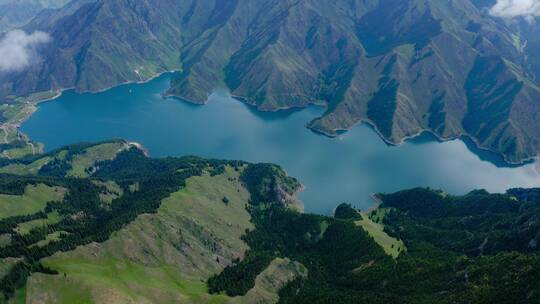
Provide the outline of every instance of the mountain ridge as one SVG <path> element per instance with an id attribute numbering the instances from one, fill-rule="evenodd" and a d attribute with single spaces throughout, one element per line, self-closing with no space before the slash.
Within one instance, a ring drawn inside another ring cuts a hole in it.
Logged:
<path id="1" fill-rule="evenodd" d="M 70 88 L 80 91 L 94 91 L 129 81 L 143 81 L 164 71 L 180 71 L 165 94 L 196 103 L 205 103 L 209 94 L 217 87 L 227 87 L 231 94 L 262 111 L 305 107 L 313 103 L 326 106 L 326 113 L 307 124 L 310 129 L 331 137 L 361 122 L 371 123 L 388 144 L 396 144 L 427 130 L 444 140 L 468 136 L 481 148 L 499 153 L 510 163 L 519 163 L 536 157 L 540 149 L 540 133 L 535 123 L 540 117 L 540 89 L 535 81 L 538 75 L 533 56 L 525 55 L 519 32 L 510 25 L 486 15 L 476 2 L 465 0 L 448 2 L 417 0 L 394 5 L 388 0 L 322 2 L 277 0 L 269 1 L 231 1 L 187 2 L 160 0 L 152 5 L 147 1 L 135 2 L 124 0 L 116 2 L 103 0 L 84 3 L 72 14 L 64 13 L 69 9 L 58 10 L 59 18 L 37 18 L 24 28 L 28 31 L 39 29 L 50 31 L 54 42 L 43 50 L 44 63 L 16 75 L 0 76 L 6 83 L 0 90 L 0 95 L 9 102 L 11 95 L 20 96 L 31 92 Z"/>

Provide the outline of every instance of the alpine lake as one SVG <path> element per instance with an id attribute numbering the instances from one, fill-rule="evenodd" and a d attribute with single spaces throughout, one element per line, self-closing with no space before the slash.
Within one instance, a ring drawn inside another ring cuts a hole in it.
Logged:
<path id="1" fill-rule="evenodd" d="M 147 83 L 122 85 L 99 93 L 79 93 L 67 91 L 53 101 L 42 103 L 36 112 L 22 125 L 21 130 L 35 141 L 44 143 L 47 151 L 73 143 L 119 138 L 140 143 L 147 149 L 152 157 L 195 155 L 208 158 L 239 159 L 254 162 L 269 162 L 279 164 L 291 175 L 299 179 L 306 187 L 299 195 L 307 212 L 330 214 L 337 203 L 346 202 L 367 210 L 373 203 L 370 194 L 381 192 L 391 192 L 419 186 L 442 189 L 451 194 L 464 194 L 475 189 L 485 189 L 491 192 L 502 192 L 511 187 L 540 187 L 540 164 L 532 162 L 519 166 L 508 166 L 498 155 L 475 148 L 472 143 L 460 139 L 442 142 L 425 133 L 398 146 L 389 146 L 367 125 L 361 124 L 334 139 L 317 134 L 304 127 L 308 122 L 322 113 L 325 109 L 315 106 L 304 109 L 273 112 L 259 112 L 233 98 L 224 91 L 217 91 L 210 96 L 207 105 L 196 105 L 173 98 L 163 98 L 162 94 L 168 87 L 171 74 L 165 74 Z"/>

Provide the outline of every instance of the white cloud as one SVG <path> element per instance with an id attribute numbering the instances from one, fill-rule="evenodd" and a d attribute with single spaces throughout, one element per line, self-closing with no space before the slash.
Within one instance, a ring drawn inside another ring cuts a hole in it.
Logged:
<path id="1" fill-rule="evenodd" d="M 495 16 L 506 18 L 523 17 L 529 21 L 533 21 L 535 17 L 540 16 L 540 0 L 497 0 L 497 3 L 490 9 L 490 13 Z"/>
<path id="2" fill-rule="evenodd" d="M 33 32 L 31 35 L 21 30 L 13 30 L 6 33 L 0 40 L 0 72 L 4 71 L 8 72 L 21 70 L 27 67 L 38 60 L 37 46 L 46 43 L 50 41 L 50 37 L 47 33 L 39 31 Z"/>

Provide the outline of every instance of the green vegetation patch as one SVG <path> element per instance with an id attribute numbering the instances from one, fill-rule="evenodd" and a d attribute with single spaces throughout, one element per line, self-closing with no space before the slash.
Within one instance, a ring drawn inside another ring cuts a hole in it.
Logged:
<path id="1" fill-rule="evenodd" d="M 0 105 L 0 118 L 0 123 L 7 122 L 18 122 L 22 121 L 25 117 L 29 116 L 35 109 L 33 105 L 23 102 L 17 102 L 15 103 L 9 103 Z"/>
<path id="2" fill-rule="evenodd" d="M 66 193 L 65 189 L 58 187 L 53 187 L 42 184 L 35 185 L 27 185 L 23 195 L 12 195 L 0 194 L 0 219 L 16 216 L 32 214 L 43 210 L 48 202 L 56 202 L 61 201 Z"/>
<path id="3" fill-rule="evenodd" d="M 246 209 L 250 196 L 240 181 L 238 172 L 227 166 L 223 174 L 214 176 L 211 176 L 207 174 L 188 180 L 185 188 L 179 192 L 174 194 L 163 202 L 161 212 L 168 212 L 174 211 L 181 214 L 186 217 L 196 219 L 204 227 L 215 232 L 218 238 L 224 240 L 240 251 L 247 250 L 245 243 L 239 239 L 245 231 L 255 228 L 250 221 L 250 216 Z M 227 204 L 223 203 L 224 196 L 229 200 Z"/>
<path id="4" fill-rule="evenodd" d="M 126 149 L 126 144 L 122 142 L 111 142 L 87 148 L 83 153 L 75 155 L 71 162 L 71 170 L 67 171 L 67 176 L 72 177 L 87 177 L 89 174 L 89 169 L 90 171 L 96 162 L 102 161 L 111 160 L 115 158 L 118 153 Z"/>
<path id="5" fill-rule="evenodd" d="M 278 303 L 279 299 L 279 290 L 289 283 L 300 278 L 304 278 L 308 275 L 308 271 L 306 267 L 299 263 L 286 258 L 275 258 L 256 278 L 254 287 L 248 291 L 241 301 L 243 303 Z"/>
<path id="6" fill-rule="evenodd" d="M 293 177 L 288 176 L 279 166 L 271 164 L 254 164 L 247 167 L 242 174 L 242 180 L 250 194 L 251 192 L 250 204 L 260 204 L 276 202 L 283 204 L 290 204 L 292 207 L 297 208 L 298 203 L 294 195 L 297 191 L 301 189 L 302 185 Z"/>
<path id="7" fill-rule="evenodd" d="M 386 253 L 396 259 L 402 251 L 406 250 L 404 243 L 400 240 L 387 234 L 384 230 L 384 217 L 389 209 L 381 208 L 376 208 L 368 212 L 364 212 L 354 209 L 350 204 L 342 203 L 334 210 L 334 218 L 341 220 L 352 221 L 358 226 L 362 227 L 373 239 L 376 243 L 382 247 Z"/>
<path id="8" fill-rule="evenodd" d="M 8 233 L 2 233 L 4 234 L 0 234 L 0 247 L 4 247 L 10 244 L 11 240 L 11 235 Z"/>
<path id="9" fill-rule="evenodd" d="M 365 212 L 361 212 L 361 220 L 354 222 L 363 228 L 374 240 L 378 244 L 383 248 L 386 253 L 396 259 L 402 251 L 406 250 L 405 244 L 400 240 L 387 234 L 384 230 L 383 220 L 385 211 L 377 209 L 373 213 L 369 214 Z M 373 217 L 375 221 L 371 219 Z"/>
<path id="10" fill-rule="evenodd" d="M 103 203 L 110 204 L 111 204 L 113 200 L 118 198 L 122 196 L 124 191 L 116 182 L 112 181 L 94 181 L 94 185 L 95 184 L 104 188 L 103 189 L 100 193 L 99 195 L 100 199 Z"/>
<path id="11" fill-rule="evenodd" d="M 46 236 L 45 239 L 39 241 L 35 244 L 30 247 L 36 246 L 41 247 L 48 245 L 51 242 L 56 242 L 62 240 L 60 239 L 70 234 L 64 231 L 57 231 L 52 233 L 51 233 Z"/>
<path id="12" fill-rule="evenodd" d="M 4 258 L 0 259 L 0 278 L 7 274 L 10 270 L 19 260 L 18 258 L 14 258 L 8 257 L 9 258 Z"/>
<path id="13" fill-rule="evenodd" d="M 23 146 L 9 149 L 3 151 L 3 155 L 8 158 L 13 159 L 23 158 L 24 157 L 29 155 L 33 155 L 40 152 L 41 150 L 40 146 L 36 147 L 29 143 L 25 143 Z"/>
<path id="14" fill-rule="evenodd" d="M 38 174 L 39 170 L 45 165 L 53 158 L 50 157 L 43 157 L 34 161 L 29 164 L 24 164 L 20 163 L 10 164 L 1 168 L 0 169 L 0 173 L 5 173 L 19 175 L 34 175 Z"/>
<path id="15" fill-rule="evenodd" d="M 32 298 L 41 297 L 58 299 L 56 303 L 70 303 L 74 298 L 91 299 L 93 303 L 123 303 L 132 301 L 162 303 L 178 302 L 185 303 L 218 303 L 234 301 L 222 295 L 209 295 L 205 281 L 213 273 L 218 272 L 233 259 L 243 256 L 247 246 L 241 239 L 241 235 L 247 230 L 253 229 L 249 214 L 245 208 L 250 196 L 238 179 L 240 174 L 231 167 L 225 166 L 222 174 L 213 176 L 205 174 L 187 179 L 185 188 L 172 194 L 163 201 L 156 214 L 148 214 L 142 215 L 122 229 L 114 233 L 110 239 L 101 244 L 95 243 L 79 247 L 76 250 L 57 254 L 44 260 L 44 265 L 59 272 L 58 275 L 33 274 L 27 285 L 27 297 Z M 222 197 L 228 197 L 229 204 L 223 204 Z M 242 303 L 242 299 L 235 299 L 234 302 Z"/>
<path id="16" fill-rule="evenodd" d="M 41 227 L 57 223 L 62 219 L 58 213 L 59 212 L 50 212 L 52 213 L 48 213 L 46 218 L 44 219 L 37 219 L 25 222 L 18 224 L 15 230 L 19 235 L 24 235 L 29 233 L 32 229 Z"/>
<path id="17" fill-rule="evenodd" d="M 60 275 L 37 275 L 28 282 L 28 297 L 35 298 L 45 294 L 54 295 L 54 297 L 67 300 L 55 303 L 74 303 L 67 301 L 71 297 L 92 298 L 92 303 L 123 303 L 135 301 L 158 303 L 184 302 L 195 303 L 203 298 L 197 296 L 206 292 L 206 286 L 204 281 L 183 278 L 181 269 L 170 265 L 155 265 L 149 266 L 123 259 L 112 257 L 102 257 L 95 261 L 81 257 L 71 257 L 67 254 L 60 257 L 48 259 L 46 265 L 59 271 Z M 56 290 L 50 288 L 50 286 L 59 286 Z M 66 298 L 66 289 L 70 290 L 68 294 Z M 72 282 L 77 283 L 74 287 Z"/>

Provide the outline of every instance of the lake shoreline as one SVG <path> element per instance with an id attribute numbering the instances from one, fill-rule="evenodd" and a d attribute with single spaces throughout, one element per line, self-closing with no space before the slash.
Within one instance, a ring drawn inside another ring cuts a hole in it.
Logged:
<path id="1" fill-rule="evenodd" d="M 337 202 L 349 202 L 366 211 L 372 204 L 371 193 L 388 193 L 415 187 L 429 187 L 435 189 L 447 189 L 451 194 L 462 195 L 480 187 L 494 193 L 501 193 L 510 188 L 523 187 L 540 187 L 540 175 L 536 174 L 531 165 L 515 168 L 500 167 L 478 157 L 460 140 L 438 143 L 429 135 L 414 141 L 407 141 L 399 147 L 391 148 L 381 140 L 379 135 L 366 125 L 359 126 L 337 139 L 317 135 L 305 127 L 306 123 L 323 114 L 324 108 L 310 106 L 298 111 L 271 113 L 258 111 L 232 97 L 223 90 L 214 91 L 205 107 L 171 98 L 165 98 L 162 94 L 168 87 L 171 76 L 167 75 L 147 84 L 118 87 L 106 92 L 94 94 L 67 93 L 53 102 L 44 104 L 20 129 L 34 140 L 45 143 L 50 150 L 75 142 L 96 142 L 115 137 L 141 143 L 153 157 L 192 155 L 214 159 L 243 160 L 253 163 L 273 163 L 285 168 L 287 173 L 298 178 L 306 189 L 296 195 L 309 213 L 328 214 Z"/>
<path id="2" fill-rule="evenodd" d="M 396 142 L 385 137 L 378 129 L 375 123 L 366 118 L 360 120 L 348 128 L 338 129 L 333 130 L 337 133 L 332 133 L 319 129 L 311 127 L 306 123 L 305 127 L 315 133 L 332 138 L 338 137 L 342 134 L 335 134 L 341 132 L 348 132 L 358 125 L 363 124 L 368 125 L 380 138 L 383 142 L 389 146 L 398 146 L 402 145 L 408 141 L 413 140 L 426 133 L 430 135 L 439 142 L 446 142 L 456 140 L 467 140 L 475 146 L 473 147 L 480 151 L 492 153 L 501 159 L 505 166 L 510 167 L 523 166 L 538 161 L 539 157 L 538 155 L 514 161 L 509 160 L 506 155 L 495 150 L 479 144 L 477 140 L 469 134 L 464 133 L 459 135 L 447 137 L 442 137 L 431 130 L 426 128 L 419 130 L 417 133 L 402 137 Z M 40 104 L 54 101 L 68 91 L 75 90 L 74 88 L 66 88 L 59 90 L 53 91 L 54 96 L 38 100 L 31 102 L 27 102 L 30 107 L 28 112 L 25 116 L 14 123 L 9 122 L 2 124 L 14 127 L 19 130 L 21 125 L 35 112 Z M 311 105 L 320 106 L 325 106 L 318 103 L 310 103 L 304 106 L 285 107 L 281 107 L 269 110 L 260 108 L 251 104 L 245 97 L 231 94 L 227 88 L 223 88 L 232 98 L 241 102 L 256 111 L 263 113 L 274 113 L 285 111 L 297 111 L 305 109 Z M 129 81 L 98 90 L 74 91 L 79 94 L 91 93 L 94 94 L 104 92 L 120 86 L 134 84 L 142 84 L 147 83 L 165 75 L 179 72 L 179 70 L 172 70 L 158 73 L 144 80 L 134 81 Z M 183 102 L 199 105 L 207 105 L 208 99 L 203 102 L 189 99 L 176 94 L 170 94 L 165 91 L 161 93 L 163 98 L 173 98 Z M 470 151 L 472 152 L 480 157 L 476 151 Z"/>
<path id="3" fill-rule="evenodd" d="M 334 134 L 321 129 L 311 127 L 309 122 L 304 126 L 315 133 L 332 138 L 340 137 L 340 132 L 348 132 L 358 125 L 365 124 L 372 128 L 385 143 L 390 146 L 399 146 L 410 140 L 414 140 L 425 133 L 428 133 L 432 136 L 439 142 L 444 142 L 456 140 L 468 140 L 473 143 L 476 149 L 486 152 L 492 153 L 501 159 L 504 164 L 509 167 L 523 166 L 540 160 L 540 154 L 515 161 L 509 160 L 506 155 L 488 147 L 482 145 L 471 135 L 467 133 L 463 133 L 455 136 L 443 137 L 436 133 L 432 129 L 424 128 L 413 134 L 402 137 L 396 142 L 387 138 L 382 134 L 373 121 L 367 118 L 362 118 L 348 128 L 344 128 L 334 129 Z M 311 102 L 304 105 L 285 107 L 282 106 L 270 109 L 262 109 L 249 102 L 249 98 L 231 93 L 228 88 L 223 88 L 232 98 L 241 102 L 256 111 L 272 113 L 284 111 L 294 111 L 301 110 L 313 105 L 327 107 L 324 103 Z M 209 101 L 198 101 L 187 98 L 177 94 L 170 94 L 168 93 L 163 96 L 174 98 L 181 101 L 199 105 L 206 105 Z M 477 154 L 474 150 L 473 153 Z"/>
<path id="4" fill-rule="evenodd" d="M 29 119 L 38 109 L 40 105 L 50 102 L 53 102 L 62 96 L 64 93 L 72 90 L 80 94 L 90 93 L 94 94 L 104 92 L 120 86 L 135 84 L 144 84 L 152 81 L 166 74 L 179 72 L 179 70 L 172 70 L 158 73 L 146 79 L 137 81 L 128 81 L 107 87 L 103 89 L 95 90 L 76 91 L 74 87 L 57 89 L 57 90 L 46 91 L 33 93 L 25 97 L 18 97 L 27 100 L 14 103 L 23 104 L 23 109 L 16 115 L 21 114 L 22 116 L 14 120 L 9 120 L 0 124 L 0 129 L 4 131 L 6 140 L 7 139 L 11 131 L 24 135 L 24 133 L 20 130 L 23 123 Z M 51 94 L 51 96 L 32 100 L 33 96 L 40 94 Z M 27 143 L 33 145 L 33 141 L 31 137 L 26 137 Z M 10 142 L 6 142 L 7 145 Z M 41 143 L 37 142 L 35 143 L 39 144 Z"/>
<path id="5" fill-rule="evenodd" d="M 479 144 L 476 139 L 469 134 L 465 133 L 456 136 L 442 137 L 430 129 L 424 128 L 413 134 L 403 137 L 397 142 L 390 140 L 383 135 L 377 127 L 375 123 L 369 119 L 365 118 L 357 122 L 348 128 L 334 129 L 335 133 L 344 132 L 349 132 L 355 127 L 362 124 L 369 126 L 388 146 L 398 146 L 402 145 L 408 141 L 416 139 L 426 133 L 428 134 L 441 143 L 455 140 L 459 140 L 463 141 L 468 140 L 473 144 L 476 149 L 487 152 L 492 153 L 497 156 L 509 167 L 517 167 L 529 164 L 539 160 L 540 159 L 540 155 L 538 155 L 522 159 L 519 161 L 511 161 L 507 159 L 506 155 L 499 152 L 493 149 L 485 147 Z M 330 133 L 323 130 L 307 126 L 307 128 L 318 134 L 333 138 L 339 137 L 341 134 Z M 474 150 L 470 152 L 477 154 Z"/>
<path id="6" fill-rule="evenodd" d="M 486 152 L 492 153 L 501 159 L 505 166 L 510 167 L 517 167 L 526 165 L 534 162 L 540 160 L 540 155 L 533 156 L 515 161 L 509 160 L 506 155 L 495 150 L 481 145 L 474 137 L 469 134 L 465 133 L 455 136 L 443 137 L 431 130 L 426 128 L 421 129 L 416 133 L 400 138 L 399 141 L 395 142 L 385 137 L 379 130 L 374 122 L 369 119 L 365 118 L 360 120 L 348 128 L 337 129 L 333 130 L 337 133 L 330 133 L 320 129 L 314 128 L 309 126 L 310 122 L 306 123 L 305 127 L 315 133 L 321 135 L 331 138 L 336 138 L 340 136 L 339 132 L 349 132 L 355 127 L 362 124 L 368 125 L 388 146 L 398 146 L 402 145 L 408 141 L 416 139 L 426 133 L 434 137 L 439 142 L 446 142 L 455 140 L 459 140 L 463 141 L 468 140 L 473 144 L 476 149 Z M 232 98 L 241 102 L 254 110 L 265 113 L 275 113 L 285 111 L 296 111 L 305 109 L 310 106 L 326 106 L 316 103 L 310 103 L 304 106 L 280 107 L 268 110 L 260 108 L 248 102 L 247 98 L 238 95 L 234 95 L 227 91 Z M 206 105 L 209 100 L 202 102 L 189 99 L 176 94 L 167 94 L 166 97 L 174 98 L 181 101 L 199 105 Z M 477 154 L 474 150 L 470 152 Z"/>

